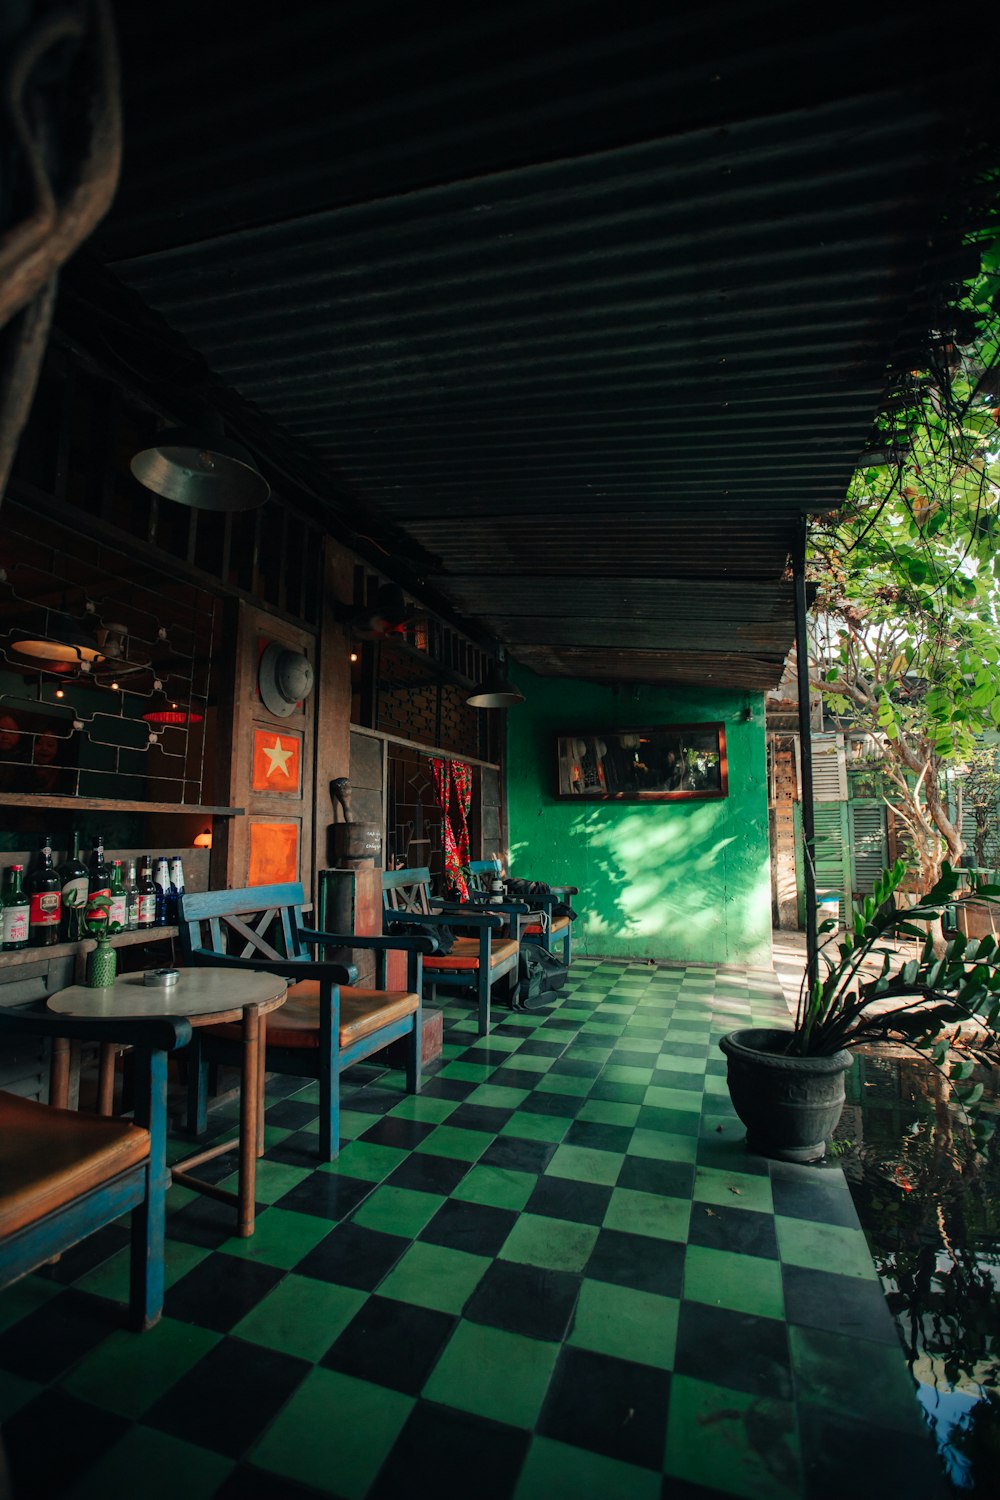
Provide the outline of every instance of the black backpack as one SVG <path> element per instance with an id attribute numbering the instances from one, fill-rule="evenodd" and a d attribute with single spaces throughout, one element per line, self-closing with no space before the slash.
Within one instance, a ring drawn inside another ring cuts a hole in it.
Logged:
<path id="1" fill-rule="evenodd" d="M 538 944 L 524 942 L 521 946 L 519 956 L 519 981 L 514 993 L 513 1005 L 515 1009 L 535 1010 L 553 1003 L 552 996 L 562 988 L 568 976 L 568 966 L 553 954 L 549 953 Z"/>

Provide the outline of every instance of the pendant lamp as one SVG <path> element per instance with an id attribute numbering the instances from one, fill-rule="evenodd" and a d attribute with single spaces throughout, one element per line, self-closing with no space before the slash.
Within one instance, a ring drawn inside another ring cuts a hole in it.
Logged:
<path id="1" fill-rule="evenodd" d="M 130 466 L 135 478 L 154 493 L 193 508 L 219 512 L 235 512 L 253 509 L 264 504 L 270 493 L 269 484 L 259 471 L 248 449 L 226 436 L 220 418 L 214 413 L 205 416 L 197 426 L 166 429 L 159 434 L 153 444 L 135 455 Z"/>
<path id="2" fill-rule="evenodd" d="M 496 661 L 489 668 L 485 678 L 475 689 L 473 693 L 467 700 L 469 706 L 488 709 L 512 707 L 524 702 L 524 696 L 507 678 L 500 661 Z"/>

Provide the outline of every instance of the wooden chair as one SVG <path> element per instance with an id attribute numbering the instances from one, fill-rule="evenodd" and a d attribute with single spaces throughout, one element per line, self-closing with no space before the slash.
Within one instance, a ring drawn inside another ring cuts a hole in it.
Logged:
<path id="1" fill-rule="evenodd" d="M 533 913 L 519 923 L 518 932 L 521 939 L 540 943 L 551 954 L 556 943 L 561 943 L 563 960 L 567 967 L 571 964 L 572 946 L 572 918 L 564 914 L 555 914 L 554 907 L 567 903 L 568 896 L 579 894 L 579 888 L 572 886 L 550 886 L 547 893 L 532 893 L 525 904 L 509 900 L 495 909 L 540 908 L 540 915 Z M 498 859 L 471 861 L 468 867 L 470 874 L 470 894 L 479 905 L 488 900 L 489 880 L 503 871 Z"/>
<path id="2" fill-rule="evenodd" d="M 79 1020 L 32 1011 L 0 1010 L 0 1034 L 25 1034 L 126 1044 L 135 1048 L 135 1123 L 59 1108 L 0 1091 L 0 1288 L 9 1284 L 131 1210 L 131 1265 L 129 1321 L 136 1330 L 151 1327 L 161 1315 L 164 1290 L 165 1195 L 170 1179 L 166 1163 L 167 1053 L 188 1043 L 192 1029 L 188 1020 Z"/>
<path id="3" fill-rule="evenodd" d="M 305 927 L 302 917 L 303 888 L 296 883 L 234 890 L 184 894 L 180 900 L 179 925 L 184 963 L 228 966 L 275 972 L 293 981 L 284 1006 L 269 1018 L 266 1035 L 266 1066 L 274 1071 L 318 1079 L 320 1087 L 319 1153 L 323 1160 L 334 1160 L 339 1152 L 339 1081 L 342 1071 L 401 1037 L 406 1037 L 406 1089 L 418 1093 L 421 1081 L 421 958 L 437 949 L 432 936 L 365 937 L 324 933 Z M 238 1028 L 222 1025 L 197 1029 L 189 1056 L 188 1126 L 193 1134 L 202 1135 L 207 1125 L 208 1060 L 238 1061 Z M 309 950 L 315 946 L 365 948 L 375 951 L 377 989 L 355 987 L 357 972 L 353 965 L 313 960 Z M 399 950 L 407 953 L 407 990 L 385 989 L 385 954 Z"/>
<path id="4" fill-rule="evenodd" d="M 496 984 L 506 976 L 508 993 L 517 981 L 518 939 L 499 936 L 504 925 L 502 917 L 489 911 L 455 907 L 430 894 L 430 872 L 426 867 L 384 872 L 383 877 L 384 923 L 388 932 L 400 926 L 426 927 L 431 933 L 443 925 L 456 925 L 473 930 L 475 936 L 457 936 L 449 954 L 435 953 L 424 960 L 424 971 L 433 999 L 438 987 L 470 988 L 476 997 L 479 1035 L 487 1035 L 490 1025 L 491 994 Z"/>

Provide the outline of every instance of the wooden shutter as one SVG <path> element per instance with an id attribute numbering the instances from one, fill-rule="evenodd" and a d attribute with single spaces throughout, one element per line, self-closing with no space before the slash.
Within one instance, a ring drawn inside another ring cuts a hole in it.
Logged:
<path id="1" fill-rule="evenodd" d="M 864 801 L 849 803 L 851 846 L 851 877 L 854 894 L 871 894 L 878 878 L 888 863 L 888 844 L 886 824 L 886 809 L 882 803 Z"/>
<path id="2" fill-rule="evenodd" d="M 843 736 L 837 733 L 813 734 L 812 741 L 812 762 L 814 803 L 846 801 L 848 796 L 846 765 Z"/>
<path id="3" fill-rule="evenodd" d="M 850 909 L 851 898 L 850 861 L 847 809 L 846 802 L 830 802 L 819 803 L 814 807 L 816 883 L 817 893 L 837 892 L 840 900 L 840 917 L 843 924 Z"/>

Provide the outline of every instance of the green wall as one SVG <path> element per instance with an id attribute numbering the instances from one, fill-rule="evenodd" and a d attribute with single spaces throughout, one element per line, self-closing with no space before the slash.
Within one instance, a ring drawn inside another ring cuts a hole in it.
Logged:
<path id="1" fill-rule="evenodd" d="M 507 777 L 511 875 L 579 886 L 575 941 L 578 954 L 638 957 L 687 962 L 769 964 L 771 960 L 771 917 L 763 696 L 738 692 L 601 685 L 541 677 L 521 667 L 514 676 L 527 701 L 509 712 Z M 721 800 L 668 803 L 605 802 L 583 805 L 554 798 L 556 734 L 719 720 L 725 724 L 729 763 L 729 796 Z"/>

